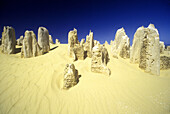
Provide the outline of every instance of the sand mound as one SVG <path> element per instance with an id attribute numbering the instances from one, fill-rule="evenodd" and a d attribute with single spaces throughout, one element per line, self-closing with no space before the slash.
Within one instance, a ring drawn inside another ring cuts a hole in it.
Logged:
<path id="1" fill-rule="evenodd" d="M 110 60 L 107 66 L 112 72 L 111 76 L 108 76 L 101 74 L 91 72 L 91 58 L 87 58 L 84 60 L 79 60 L 73 63 L 81 76 L 79 79 L 79 83 L 70 89 L 66 90 L 61 89 L 64 70 L 66 63 L 72 63 L 72 59 L 68 57 L 68 44 L 62 44 L 57 47 L 56 45 L 51 45 L 51 50 L 44 55 L 36 57 L 23 59 L 24 58 L 20 58 L 20 52 L 16 53 L 18 54 L 7 55 L 0 53 L 0 114 L 65 114 L 69 113 L 74 114 L 94 114 L 125 113 L 132 114 L 136 113 L 151 114 L 161 114 L 170 113 L 170 70 L 165 70 L 161 71 L 160 76 L 156 76 L 143 72 L 143 70 L 139 69 L 137 64 L 130 64 L 128 59 L 124 59 L 120 58 L 118 59 L 112 58 L 110 52 L 111 46 L 109 45 L 106 46 L 108 50 L 110 56 Z M 17 46 L 18 50 L 21 48 Z"/>

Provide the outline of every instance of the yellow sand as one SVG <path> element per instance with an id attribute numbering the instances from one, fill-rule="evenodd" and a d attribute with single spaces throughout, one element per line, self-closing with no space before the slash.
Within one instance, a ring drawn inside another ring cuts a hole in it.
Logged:
<path id="1" fill-rule="evenodd" d="M 157 76 L 151 75 L 138 68 L 138 64 L 130 64 L 128 59 L 116 59 L 110 56 L 110 60 L 108 66 L 111 70 L 111 76 L 107 76 L 102 74 L 92 73 L 90 69 L 91 63 L 91 58 L 87 58 L 83 61 L 84 60 L 79 60 L 74 63 L 76 68 L 81 76 L 77 85 L 73 87 L 69 90 L 62 90 L 61 87 L 64 70 L 66 64 L 72 62 L 72 59 L 68 57 L 68 51 L 67 44 L 62 44 L 55 49 L 56 45 L 51 45 L 52 50 L 48 53 L 44 55 L 32 58 L 24 59 L 20 57 L 20 53 L 15 54 L 11 55 L 7 55 L 0 53 L 0 114 L 165 114 L 170 113 L 170 70 L 161 71 L 161 75 Z M 109 53 L 111 47 L 107 46 Z"/>

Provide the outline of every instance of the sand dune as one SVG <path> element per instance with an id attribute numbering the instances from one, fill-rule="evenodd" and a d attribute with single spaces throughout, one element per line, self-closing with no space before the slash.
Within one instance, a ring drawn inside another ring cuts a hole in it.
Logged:
<path id="1" fill-rule="evenodd" d="M 36 57 L 24 59 L 20 57 L 20 52 L 16 54 L 8 55 L 0 53 L 0 114 L 118 114 L 166 114 L 170 113 L 170 70 L 162 70 L 160 76 L 156 76 L 143 72 L 143 70 L 139 69 L 137 64 L 130 64 L 128 59 L 121 59 L 123 58 L 115 59 L 110 56 L 110 60 L 107 67 L 111 69 L 111 76 L 107 76 L 102 74 L 92 73 L 90 69 L 91 63 L 91 59 L 87 57 L 84 61 L 82 60 L 77 60 L 74 64 L 80 75 L 79 83 L 75 86 L 67 90 L 62 90 L 62 82 L 65 65 L 68 63 L 72 63 L 72 59 L 68 57 L 68 51 L 67 44 L 61 44 L 57 47 L 56 45 L 51 45 L 52 50 L 44 55 Z M 111 47 L 108 44 L 107 48 L 109 52 Z"/>

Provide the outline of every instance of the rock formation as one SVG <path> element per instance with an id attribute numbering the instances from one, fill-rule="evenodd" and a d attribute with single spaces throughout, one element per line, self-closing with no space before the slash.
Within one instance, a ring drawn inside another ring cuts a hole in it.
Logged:
<path id="1" fill-rule="evenodd" d="M 42 51 L 40 47 L 37 42 L 36 37 L 36 36 L 33 31 L 28 31 L 28 29 L 25 33 L 25 35 L 23 41 L 23 45 L 21 51 L 21 57 L 23 58 L 27 58 L 34 57 L 40 55 L 42 55 Z"/>
<path id="2" fill-rule="evenodd" d="M 97 44 L 99 45 L 96 45 L 94 48 L 93 46 L 92 55 L 91 70 L 92 72 L 101 73 L 108 75 L 112 74 L 111 73 L 110 69 L 106 67 L 108 60 L 108 53 L 106 48 L 101 46 L 102 45 Z"/>
<path id="3" fill-rule="evenodd" d="M 86 42 L 85 47 L 85 51 L 87 51 L 87 57 L 90 57 L 91 59 L 92 55 L 92 49 L 94 46 L 93 32 L 90 31 L 89 35 L 86 36 Z"/>
<path id="4" fill-rule="evenodd" d="M 158 30 L 153 26 L 155 25 L 151 24 L 146 28 L 142 27 L 138 28 L 134 36 L 131 52 L 130 58 L 130 62 L 133 63 L 139 63 L 139 66 L 140 68 L 145 70 L 145 71 L 155 75 L 160 75 L 160 52 L 159 39 L 159 35 Z"/>
<path id="5" fill-rule="evenodd" d="M 118 29 L 115 36 L 115 40 L 113 41 L 111 50 L 112 54 L 113 57 L 118 58 L 118 56 L 122 57 L 123 58 L 129 58 L 130 56 L 130 41 L 128 37 L 125 32 L 124 28 L 120 28 L 122 29 Z"/>
<path id="6" fill-rule="evenodd" d="M 81 39 L 80 45 L 83 46 L 84 46 L 85 40 L 86 39 Z"/>
<path id="7" fill-rule="evenodd" d="M 72 87 L 78 83 L 79 79 L 78 71 L 76 70 L 74 64 L 67 64 L 64 70 L 64 76 L 63 85 L 63 89 L 68 89 Z"/>
<path id="8" fill-rule="evenodd" d="M 23 44 L 23 38 L 24 40 L 23 34 L 22 37 L 21 35 L 19 39 L 17 39 L 17 44 L 18 46 L 22 46 Z"/>
<path id="9" fill-rule="evenodd" d="M 49 43 L 54 44 L 53 40 L 51 35 L 49 35 Z"/>
<path id="10" fill-rule="evenodd" d="M 71 31 L 70 31 L 68 35 L 68 47 L 69 57 L 72 57 L 74 61 L 78 59 L 83 60 L 84 58 L 84 51 L 83 46 L 81 46 L 78 40 L 77 34 L 77 30 L 75 29 Z"/>
<path id="11" fill-rule="evenodd" d="M 14 54 L 15 52 L 16 39 L 15 32 L 14 28 L 8 26 L 4 26 L 2 34 L 2 53 L 9 54 Z"/>
<path id="12" fill-rule="evenodd" d="M 105 41 L 104 45 L 105 43 L 105 45 L 109 45 L 107 41 Z"/>
<path id="13" fill-rule="evenodd" d="M 44 53 L 49 52 L 50 48 L 49 41 L 49 34 L 48 30 L 44 27 L 39 27 L 38 32 L 38 43 L 41 48 L 42 48 L 42 52 Z"/>
<path id="14" fill-rule="evenodd" d="M 112 46 L 114 41 L 112 39 L 110 42 L 111 47 Z"/>
<path id="15" fill-rule="evenodd" d="M 161 41 L 159 42 L 160 46 L 160 54 L 164 54 L 165 48 L 164 42 Z"/>
<path id="16" fill-rule="evenodd" d="M 167 51 L 170 51 L 170 46 L 167 46 Z"/>
<path id="17" fill-rule="evenodd" d="M 170 69 L 170 57 L 165 56 L 161 56 L 160 59 L 160 69 L 163 70 Z"/>
<path id="18" fill-rule="evenodd" d="M 55 41 L 56 44 L 60 44 L 59 40 L 57 38 Z"/>
<path id="19" fill-rule="evenodd" d="M 100 42 L 96 40 L 94 40 L 94 46 L 98 45 L 99 44 L 100 46 Z"/>

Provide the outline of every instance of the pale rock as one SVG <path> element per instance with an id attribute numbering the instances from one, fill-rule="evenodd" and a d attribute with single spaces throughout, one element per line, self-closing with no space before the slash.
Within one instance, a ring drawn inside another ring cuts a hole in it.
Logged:
<path id="1" fill-rule="evenodd" d="M 40 55 L 42 55 L 42 51 L 40 47 L 37 42 L 36 37 L 36 36 L 33 31 L 28 31 L 28 29 L 25 33 L 24 40 L 23 38 L 23 43 L 21 51 L 21 57 L 23 58 L 27 58 L 34 57 Z"/>
<path id="2" fill-rule="evenodd" d="M 160 59 L 160 69 L 163 70 L 170 69 L 170 57 L 165 56 L 161 56 Z"/>
<path id="3" fill-rule="evenodd" d="M 73 51 L 75 45 L 79 44 L 77 33 L 77 31 L 74 27 L 74 30 L 70 31 L 68 34 L 68 49 L 69 57 L 73 57 L 74 52 Z"/>
<path id="4" fill-rule="evenodd" d="M 102 45 L 97 45 L 93 47 L 92 54 L 91 69 L 92 72 L 99 73 L 104 73 L 102 74 L 110 75 L 111 73 L 110 69 L 106 67 L 108 60 L 108 53 L 106 48 L 101 46 Z"/>
<path id="5" fill-rule="evenodd" d="M 165 48 L 164 42 L 162 41 L 159 42 L 160 46 L 160 54 L 164 54 Z"/>
<path id="6" fill-rule="evenodd" d="M 105 45 L 109 45 L 107 41 L 105 41 L 104 45 L 105 43 Z"/>
<path id="7" fill-rule="evenodd" d="M 17 39 L 17 44 L 18 46 L 22 46 L 23 44 L 23 38 L 24 40 L 23 34 L 22 37 L 21 35 L 19 39 Z"/>
<path id="8" fill-rule="evenodd" d="M 144 28 L 143 26 L 137 29 L 137 30 L 134 36 L 131 52 L 130 58 L 130 62 L 133 63 L 139 63 L 139 67 L 149 73 L 156 75 L 160 75 L 160 51 L 159 38 L 159 34 L 157 29 L 155 28 L 153 24 L 151 24 L 147 27 L 149 28 Z"/>
<path id="9" fill-rule="evenodd" d="M 99 45 L 100 45 L 100 42 L 96 40 L 94 40 L 94 46 Z"/>
<path id="10" fill-rule="evenodd" d="M 170 51 L 170 46 L 167 46 L 167 51 Z"/>
<path id="11" fill-rule="evenodd" d="M 14 54 L 15 52 L 16 40 L 15 31 L 13 27 L 5 26 L 4 27 L 2 34 L 2 53 L 9 54 Z"/>
<path id="12" fill-rule="evenodd" d="M 52 44 L 54 44 L 53 40 L 51 35 L 49 35 L 49 42 Z"/>
<path id="13" fill-rule="evenodd" d="M 92 55 L 92 49 L 94 46 L 93 32 L 91 32 L 91 29 L 89 35 L 86 36 L 85 50 L 86 52 L 87 50 L 87 57 L 90 57 L 91 59 Z"/>
<path id="14" fill-rule="evenodd" d="M 112 56 L 116 58 L 118 58 L 118 56 L 119 56 L 123 58 L 129 58 L 130 56 L 130 41 L 128 37 L 125 32 L 124 28 L 120 28 L 122 29 L 118 29 L 115 36 L 115 40 L 112 42 L 111 53 L 112 51 Z"/>
<path id="15" fill-rule="evenodd" d="M 84 57 L 84 51 L 83 46 L 82 46 L 78 44 L 74 46 L 73 51 L 73 61 L 80 60 L 84 60 L 85 55 Z"/>
<path id="16" fill-rule="evenodd" d="M 56 39 L 55 42 L 56 44 L 60 44 L 59 39 Z"/>
<path id="17" fill-rule="evenodd" d="M 110 42 L 111 47 L 112 46 L 114 41 L 112 39 Z"/>
<path id="18" fill-rule="evenodd" d="M 81 39 L 80 46 L 84 46 L 85 40 L 86 39 Z"/>
<path id="19" fill-rule="evenodd" d="M 44 27 L 39 27 L 38 32 L 38 43 L 41 48 L 42 48 L 42 52 L 44 53 L 49 52 L 50 48 L 49 39 L 49 34 L 48 30 Z"/>
<path id="20" fill-rule="evenodd" d="M 67 64 L 64 70 L 64 74 L 63 85 L 63 89 L 68 89 L 76 85 L 79 81 L 79 77 L 78 72 L 75 68 L 74 64 Z"/>

